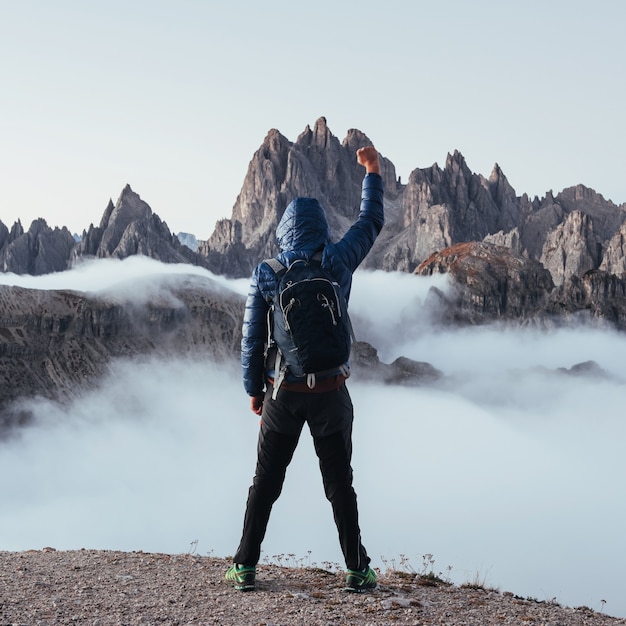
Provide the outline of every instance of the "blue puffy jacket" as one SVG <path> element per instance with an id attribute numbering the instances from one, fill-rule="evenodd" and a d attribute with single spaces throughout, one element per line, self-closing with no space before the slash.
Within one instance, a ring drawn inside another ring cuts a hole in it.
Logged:
<path id="1" fill-rule="evenodd" d="M 317 200 L 310 198 L 298 198 L 291 202 L 284 212 L 276 231 L 277 241 L 281 252 L 276 257 L 287 267 L 297 259 L 309 260 L 316 252 L 323 250 L 321 264 L 330 272 L 341 287 L 348 301 L 350 293 L 353 273 L 369 252 L 384 223 L 383 198 L 383 181 L 379 174 L 369 173 L 363 179 L 361 203 L 359 217 L 339 242 L 332 244 L 325 212 Z M 244 386 L 250 396 L 262 395 L 268 377 L 273 377 L 273 363 L 265 364 L 265 352 L 268 340 L 267 314 L 269 307 L 268 302 L 274 294 L 276 287 L 276 274 L 265 262 L 261 262 L 254 270 L 246 303 L 243 324 L 241 352 Z"/>

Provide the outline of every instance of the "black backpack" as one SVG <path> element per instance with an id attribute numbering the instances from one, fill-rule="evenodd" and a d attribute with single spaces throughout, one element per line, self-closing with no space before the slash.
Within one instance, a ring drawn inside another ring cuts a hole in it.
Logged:
<path id="1" fill-rule="evenodd" d="M 276 394 L 288 370 L 294 376 L 306 378 L 307 385 L 313 389 L 316 378 L 339 370 L 347 376 L 349 372 L 347 364 L 354 335 L 348 314 L 347 305 L 340 286 L 326 270 L 322 268 L 319 253 L 309 261 L 296 259 L 288 268 L 275 258 L 264 260 L 276 274 L 277 284 L 269 309 L 270 346 L 277 349 L 274 390 Z"/>

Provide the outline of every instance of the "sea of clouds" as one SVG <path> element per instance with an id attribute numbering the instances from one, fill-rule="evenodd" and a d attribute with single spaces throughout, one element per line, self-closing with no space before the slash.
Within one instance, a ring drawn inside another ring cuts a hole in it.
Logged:
<path id="1" fill-rule="evenodd" d="M 357 337 L 373 343 L 386 363 L 401 355 L 431 363 L 446 375 L 440 384 L 418 388 L 393 387 L 355 381 L 348 383 L 355 407 L 353 463 L 363 539 L 375 566 L 422 569 L 425 555 L 432 554 L 427 567 L 457 583 L 476 581 L 519 595 L 626 616 L 625 475 L 626 335 L 587 327 L 542 330 L 492 326 L 441 330 L 424 304 L 431 286 L 446 289 L 446 278 L 359 271 L 355 277 L 350 305 Z M 45 401 L 30 401 L 38 423 L 0 446 L 0 550 L 88 548 L 231 555 L 238 544 L 247 492 L 254 470 L 258 418 L 250 412 L 237 365 L 218 365 L 206 359 L 116 363 L 102 385 L 67 408 Z M 305 429 L 268 527 L 263 559 L 292 554 L 303 562 L 342 564 L 329 504 L 325 500 L 312 444 Z M 42 289 L 73 289 L 147 299 L 175 275 L 202 274 L 243 295 L 248 281 L 229 281 L 188 265 L 165 265 L 135 256 L 124 261 L 94 260 L 68 272 L 40 277 L 0 275 L 0 282 Z M 593 359 L 606 374 L 575 375 L 558 370 Z"/>

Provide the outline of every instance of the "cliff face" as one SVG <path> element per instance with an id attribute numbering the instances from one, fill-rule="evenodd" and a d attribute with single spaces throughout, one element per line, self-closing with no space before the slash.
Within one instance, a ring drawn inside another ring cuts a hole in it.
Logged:
<path id="1" fill-rule="evenodd" d="M 484 242 L 472 242 L 453 246 L 432 255 L 415 269 L 417 274 L 449 273 L 452 279 L 451 295 L 445 296 L 437 291 L 430 295 L 436 300 L 443 323 L 474 324 L 503 320 L 543 325 L 565 325 L 573 321 L 583 320 L 626 330 L 626 275 L 618 276 L 599 270 L 586 271 L 582 276 L 572 275 L 556 286 L 551 273 L 539 262 L 525 257 L 506 247 Z"/>
<path id="2" fill-rule="evenodd" d="M 454 280 L 452 294 L 449 299 L 445 299 L 444 317 L 448 321 L 474 324 L 499 319 L 530 320 L 543 311 L 555 284 L 550 274 L 540 263 L 517 254 L 505 247 L 483 242 L 473 242 L 455 245 L 432 255 L 415 269 L 417 274 L 449 273 Z"/>
<path id="3" fill-rule="evenodd" d="M 399 270 L 412 271 L 431 254 L 459 242 L 480 241 L 494 233 L 508 231 L 516 227 L 519 222 L 520 205 L 511 186 L 497 164 L 488 180 L 471 172 L 462 155 L 456 150 L 453 155 L 448 155 L 444 170 L 435 164 L 429 168 L 415 170 L 411 173 L 406 188 L 402 189 L 402 226 L 395 240 L 385 250 L 383 268 L 387 270 Z"/>
<path id="4" fill-rule="evenodd" d="M 21 399 L 37 397 L 63 403 L 79 398 L 86 390 L 96 387 L 115 359 L 195 357 L 233 365 L 239 361 L 244 298 L 229 291 L 210 279 L 194 275 L 165 275 L 152 280 L 151 287 L 145 290 L 133 283 L 131 299 L 122 288 L 113 295 L 93 295 L 71 291 L 40 290 L 0 285 L 0 439 L 10 436 L 16 427 L 27 425 L 33 417 Z M 376 378 L 388 384 L 417 385 L 437 381 L 442 375 L 430 365 L 402 358 L 389 365 L 379 361 L 375 348 L 362 342 L 354 346 L 353 372 L 363 378 Z M 137 292 L 145 294 L 139 300 Z"/>
<path id="5" fill-rule="evenodd" d="M 275 229 L 286 207 L 292 199 L 301 196 L 318 198 L 327 211 L 330 226 L 335 238 L 339 239 L 358 214 L 363 168 L 356 163 L 355 153 L 358 148 L 370 144 L 370 140 L 358 130 L 350 130 L 342 143 L 331 133 L 324 118 L 319 118 L 312 129 L 308 126 L 293 144 L 277 130 L 271 130 L 251 161 L 240 193 L 234 206 L 231 218 L 218 222 L 214 233 L 197 251 L 208 259 L 209 268 L 219 273 L 237 277 L 248 276 L 259 260 L 275 255 L 278 251 L 275 240 Z M 383 159 L 383 174 L 388 186 L 387 193 L 392 200 L 398 193 L 394 165 Z"/>
<path id="6" fill-rule="evenodd" d="M 113 358 L 147 354 L 165 356 L 195 354 L 219 360 L 238 355 L 243 299 L 221 288 L 211 281 L 197 276 L 163 278 L 156 296 L 148 302 L 137 304 L 111 297 L 90 295 L 69 291 L 37 290 L 0 285 L 0 435 L 14 424 L 27 421 L 29 417 L 14 402 L 21 397 L 37 396 L 57 400 L 75 397 L 87 387 L 96 385 Z"/>

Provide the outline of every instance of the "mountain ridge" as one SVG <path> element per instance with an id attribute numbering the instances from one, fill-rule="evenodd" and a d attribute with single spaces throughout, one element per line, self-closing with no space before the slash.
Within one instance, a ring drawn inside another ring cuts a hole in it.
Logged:
<path id="1" fill-rule="evenodd" d="M 140 253 L 165 262 L 191 263 L 234 278 L 248 276 L 258 260 L 277 253 L 274 230 L 287 203 L 298 195 L 317 197 L 326 208 L 334 238 L 339 238 L 357 214 L 363 172 L 353 157 L 358 148 L 373 142 L 361 130 L 349 129 L 341 143 L 333 134 L 323 116 L 291 142 L 277 129 L 271 129 L 252 158 L 230 217 L 218 220 L 211 236 L 194 251 L 181 244 L 162 219 L 126 184 L 115 205 L 110 199 L 99 225 L 86 227 L 79 242 L 75 242 L 66 227 L 51 229 L 43 218 L 34 221 L 26 232 L 18 220 L 10 230 L 0 220 L 0 269 L 5 272 L 38 275 L 71 268 L 83 257 L 124 257 Z M 573 275 L 581 276 L 593 268 L 623 274 L 623 234 L 619 233 L 626 220 L 626 203 L 619 206 L 581 183 L 564 189 L 555 196 L 550 189 L 543 198 L 517 194 L 496 161 L 488 178 L 472 172 L 460 150 L 448 153 L 443 169 L 437 163 L 425 168 L 415 168 L 404 185 L 396 175 L 394 164 L 384 156 L 380 157 L 386 192 L 386 226 L 363 267 L 412 272 L 430 255 L 458 243 L 483 240 L 502 245 L 530 259 L 538 260 L 549 269 L 557 286 Z M 568 259 L 560 264 L 559 255 Z"/>
<path id="2" fill-rule="evenodd" d="M 449 153 L 443 168 L 436 164 L 412 171 L 405 185 L 398 179 L 393 162 L 381 156 L 381 172 L 386 184 L 385 205 L 386 225 L 364 263 L 363 268 L 427 275 L 446 272 L 453 284 L 446 294 L 432 287 L 426 303 L 438 325 L 475 325 L 498 321 L 543 327 L 584 323 L 626 330 L 626 204 L 618 206 L 583 184 L 540 198 L 517 194 L 496 162 L 488 178 L 472 172 L 460 151 Z M 115 203 L 110 199 L 97 226 L 90 225 L 77 243 L 66 227 L 51 229 L 43 219 L 34 220 L 26 232 L 19 220 L 9 229 L 0 221 L 0 269 L 6 273 L 39 275 L 67 270 L 87 259 L 147 256 L 162 262 L 195 265 L 229 277 L 248 277 L 257 261 L 277 253 L 274 231 L 286 205 L 295 196 L 316 196 L 324 204 L 335 239 L 342 235 L 358 214 L 363 172 L 353 156 L 359 147 L 372 143 L 365 133 L 351 128 L 342 142 L 331 133 L 325 118 L 320 118 L 292 142 L 272 128 L 252 158 L 230 219 L 219 220 L 212 235 L 194 251 L 182 244 L 165 223 L 128 184 Z M 0 285 L 0 426 L 21 423 L 27 416 L 4 409 L 23 396 L 66 398 L 95 383 L 113 358 L 157 354 L 185 354 L 199 350 L 222 358 L 235 356 L 244 300 L 217 290 L 210 280 L 189 279 L 168 287 L 170 295 L 136 307 L 92 294 L 58 290 L 34 290 Z M 374 347 L 355 346 L 354 361 L 364 373 L 396 383 L 439 376 L 427 364 L 399 361 L 388 366 L 379 362 Z"/>
<path id="3" fill-rule="evenodd" d="M 447 310 L 460 309 L 447 317 L 472 323 L 489 322 L 503 314 L 503 307 L 477 306 L 477 302 L 495 301 L 489 280 L 469 281 L 471 273 L 455 271 L 458 265 L 437 262 L 426 271 L 423 264 L 436 253 L 448 257 L 447 251 L 458 244 L 482 244 L 464 256 L 463 264 L 473 264 L 474 275 L 506 263 L 510 279 L 521 263 L 529 268 L 538 262 L 549 274 L 552 281 L 543 281 L 542 311 L 529 306 L 519 312 L 519 321 L 535 317 L 568 317 L 580 311 L 624 329 L 626 304 L 620 294 L 626 290 L 626 203 L 618 205 L 580 183 L 555 194 L 550 189 L 543 198 L 517 194 L 496 160 L 488 178 L 471 170 L 461 152 L 456 149 L 446 156 L 445 164 L 413 169 L 405 185 L 397 175 L 392 161 L 381 155 L 381 174 L 385 182 L 385 227 L 361 267 L 404 272 L 444 271 L 450 273 L 457 287 L 455 299 L 445 301 Z M 363 172 L 353 156 L 359 147 L 373 143 L 364 132 L 350 128 L 342 141 L 334 136 L 323 116 L 312 126 L 307 125 L 293 143 L 276 129 L 270 129 L 250 163 L 230 218 L 219 219 L 211 236 L 192 250 L 171 233 L 167 224 L 126 184 L 116 203 L 109 201 L 98 226 L 90 225 L 77 243 L 66 228 L 50 229 L 44 219 L 35 220 L 26 232 L 19 221 L 10 230 L 0 221 L 0 270 L 37 275 L 72 268 L 86 258 L 125 258 L 139 253 L 166 263 L 189 263 L 232 278 L 248 277 L 259 260 L 276 254 L 275 229 L 287 204 L 296 196 L 316 196 L 325 207 L 334 239 L 338 239 L 350 226 L 358 213 Z M 535 285 L 519 280 L 496 282 L 500 289 L 515 288 L 519 302 L 530 302 Z M 527 278 L 537 274 L 524 271 Z"/>

